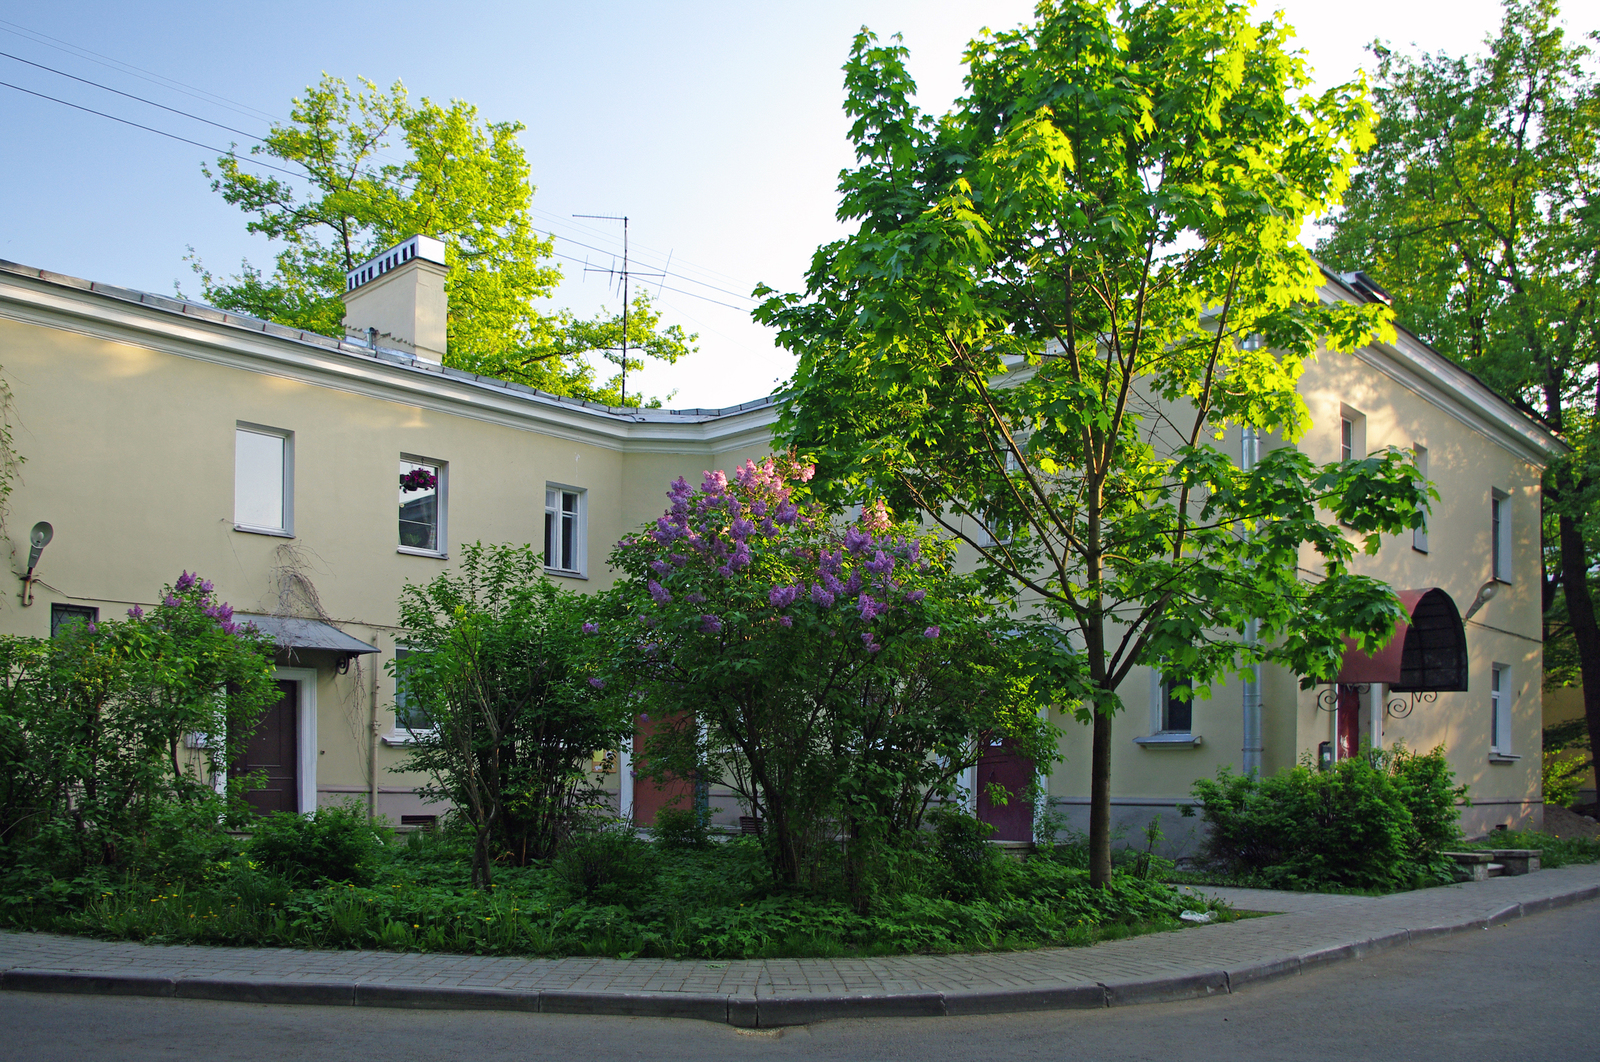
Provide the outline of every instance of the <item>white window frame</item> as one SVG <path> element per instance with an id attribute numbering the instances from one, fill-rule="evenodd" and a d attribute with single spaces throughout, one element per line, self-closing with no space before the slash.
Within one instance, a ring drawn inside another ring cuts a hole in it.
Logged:
<path id="1" fill-rule="evenodd" d="M 440 459 L 405 453 L 401 453 L 397 461 L 416 467 L 421 466 L 430 468 L 435 472 L 438 482 L 436 488 L 436 532 L 435 536 L 436 550 L 397 544 L 397 553 L 442 559 L 448 559 L 448 500 L 449 462 Z M 398 538 L 398 516 L 396 530 Z"/>
<path id="2" fill-rule="evenodd" d="M 1490 755 L 1502 759 L 1517 758 L 1513 750 L 1513 731 L 1515 694 L 1512 682 L 1512 668 L 1508 665 L 1496 663 L 1491 665 L 1490 699 L 1491 714 L 1490 721 Z"/>
<path id="3" fill-rule="evenodd" d="M 297 682 L 298 774 L 298 812 L 303 815 L 313 814 L 318 808 L 317 768 L 320 751 L 317 730 L 317 691 L 318 673 L 314 668 L 275 667 L 273 679 Z"/>
<path id="4" fill-rule="evenodd" d="M 1368 452 L 1366 434 L 1366 417 L 1364 413 L 1346 404 L 1340 404 L 1340 460 L 1359 460 L 1365 458 Z"/>
<path id="5" fill-rule="evenodd" d="M 1512 498 L 1509 492 L 1492 488 L 1490 501 L 1491 517 L 1491 563 L 1493 578 L 1496 582 L 1510 584 L 1513 580 L 1513 509 Z"/>
<path id="6" fill-rule="evenodd" d="M 294 538 L 294 431 L 241 421 L 237 421 L 235 429 L 234 529 L 239 532 Z M 239 438 L 241 433 L 276 438 L 282 442 L 282 465 L 280 475 L 282 526 L 276 527 L 242 522 L 239 518 L 239 491 L 240 485 L 239 452 Z"/>
<path id="7" fill-rule="evenodd" d="M 1429 550 L 1428 541 L 1427 513 L 1425 509 L 1422 513 L 1422 523 L 1412 531 L 1412 548 L 1419 553 L 1427 554 Z M 1420 486 L 1426 489 L 1427 481 L 1428 448 L 1420 443 L 1413 443 L 1414 462 L 1421 476 Z"/>
<path id="8" fill-rule="evenodd" d="M 382 736 L 383 742 L 388 745 L 406 745 L 414 743 L 416 734 L 432 733 L 436 728 L 431 727 L 406 729 L 400 725 L 397 711 L 392 710 L 388 713 L 391 724 L 390 732 Z M 398 709 L 398 702 L 400 695 L 398 662 L 403 653 L 407 655 L 417 651 L 403 644 L 395 646 L 396 667 L 391 702 L 391 709 Z"/>
<path id="9" fill-rule="evenodd" d="M 544 511 L 545 522 L 544 551 L 545 570 L 548 574 L 572 578 L 586 578 L 588 501 L 586 488 L 547 481 Z M 575 508 L 571 513 L 573 524 L 573 556 L 559 558 L 571 565 L 555 565 L 549 555 L 553 544 L 560 542 L 560 521 L 567 514 L 561 503 L 565 495 L 575 495 Z"/>

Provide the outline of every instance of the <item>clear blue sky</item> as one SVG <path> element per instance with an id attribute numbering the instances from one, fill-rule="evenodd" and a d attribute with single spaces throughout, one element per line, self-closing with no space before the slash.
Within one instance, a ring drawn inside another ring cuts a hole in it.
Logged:
<path id="1" fill-rule="evenodd" d="M 51 5 L 0 5 L 0 51 L 256 134 L 320 73 L 406 84 L 413 95 L 475 102 L 488 120 L 520 120 L 533 175 L 535 222 L 558 234 L 557 252 L 609 266 L 621 233 L 604 223 L 573 221 L 571 213 L 629 214 L 639 269 L 671 265 L 673 277 L 659 299 L 666 318 L 700 334 L 700 353 L 676 366 L 648 369 L 642 386 L 680 406 L 732 404 L 765 394 L 790 371 L 791 361 L 747 315 L 745 294 L 759 281 L 784 290 L 798 287 L 813 248 L 840 232 L 834 218 L 836 173 L 849 163 L 839 70 L 857 28 L 905 35 L 924 108 L 943 110 L 960 90 L 962 45 L 985 25 L 1006 28 L 1028 17 L 1033 4 L 1019 0 L 840 0 L 580 4 L 539 0 L 490 3 L 240 1 L 228 4 L 56 0 Z M 269 266 L 273 248 L 244 232 L 244 217 L 210 191 L 198 168 L 210 152 L 0 87 L 0 258 L 145 290 L 199 292 L 184 257 L 190 246 L 214 272 L 234 272 L 241 257 Z M 1323 85 L 1348 80 L 1365 60 L 1362 45 L 1376 37 L 1430 51 L 1469 52 L 1499 24 L 1499 5 L 1491 0 L 1292 2 L 1282 4 Z M 1 57 L 0 79 L 218 147 L 242 137 Z M 587 313 L 619 299 L 578 263 L 563 260 L 566 278 L 554 302 Z M 1568 19 L 1595 22 L 1588 4 L 1567 0 Z"/>

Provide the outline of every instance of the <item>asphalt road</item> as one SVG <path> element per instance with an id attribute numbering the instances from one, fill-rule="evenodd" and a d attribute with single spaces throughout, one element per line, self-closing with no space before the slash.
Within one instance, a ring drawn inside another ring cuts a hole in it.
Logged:
<path id="1" fill-rule="evenodd" d="M 1108 1060 L 1275 1060 L 1555 1060 L 1577 1062 L 1600 1059 L 1600 903 L 1592 902 L 1254 987 L 1233 996 L 1159 1005 L 979 1018 L 881 1019 L 830 1022 L 781 1030 L 744 1031 L 704 1022 L 572 1016 L 254 1005 L 197 1001 L 0 993 L 0 1059 L 28 1062 L 51 1060 L 248 1060 L 493 1062 L 500 1059 L 805 1060 L 884 1060 L 1069 1059 L 1073 1062 Z"/>

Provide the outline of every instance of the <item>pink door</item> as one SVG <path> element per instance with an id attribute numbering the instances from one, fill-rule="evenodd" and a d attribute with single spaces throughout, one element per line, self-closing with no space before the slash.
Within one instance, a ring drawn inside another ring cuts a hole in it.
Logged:
<path id="1" fill-rule="evenodd" d="M 647 757 L 644 752 L 648 739 L 655 731 L 657 721 L 642 719 L 637 722 L 633 748 L 633 821 L 635 826 L 649 826 L 654 824 L 658 813 L 664 807 L 672 806 L 684 810 L 692 809 L 694 797 L 693 782 L 672 778 L 660 781 L 643 777 L 641 773 L 647 765 Z"/>
<path id="2" fill-rule="evenodd" d="M 1035 766 L 1032 760 L 1012 751 L 1013 741 L 1008 738 L 990 747 L 977 764 L 977 817 L 996 828 L 990 840 L 1031 842 L 1033 838 L 1034 805 L 1021 798 L 1034 779 Z M 1006 797 L 1005 804 L 998 804 L 991 797 L 991 786 L 1003 787 Z"/>

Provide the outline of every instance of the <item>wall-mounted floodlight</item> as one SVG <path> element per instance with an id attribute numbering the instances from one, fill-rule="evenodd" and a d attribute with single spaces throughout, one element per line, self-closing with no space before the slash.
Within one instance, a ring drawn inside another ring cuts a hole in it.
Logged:
<path id="1" fill-rule="evenodd" d="M 1499 587 L 1499 582 L 1492 578 L 1483 583 L 1478 590 L 1474 600 L 1463 617 L 1463 621 L 1468 620 L 1497 594 Z"/>
<path id="2" fill-rule="evenodd" d="M 32 527 L 30 534 L 30 551 L 27 571 L 23 578 L 23 591 L 20 599 L 23 606 L 30 606 L 33 602 L 32 588 L 34 571 L 45 547 L 53 539 L 53 529 L 51 524 L 45 521 L 40 521 Z"/>

